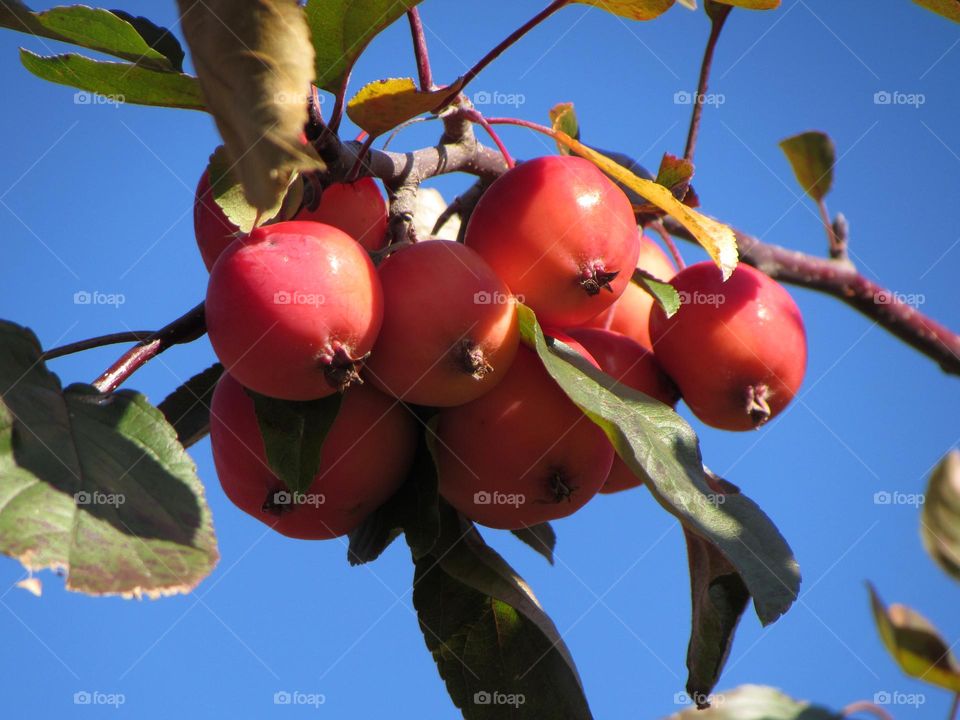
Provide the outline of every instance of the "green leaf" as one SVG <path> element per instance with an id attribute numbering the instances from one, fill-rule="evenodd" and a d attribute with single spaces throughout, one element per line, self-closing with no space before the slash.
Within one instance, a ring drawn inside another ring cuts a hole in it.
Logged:
<path id="1" fill-rule="evenodd" d="M 177 72 L 183 72 L 183 62 L 185 58 L 185 54 L 179 41 L 169 29 L 155 24 L 147 18 L 140 16 L 136 16 L 121 10 L 113 9 L 111 13 L 131 24 L 148 45 L 167 59 L 172 69 Z"/>
<path id="2" fill-rule="evenodd" d="M 210 405 L 214 389 L 223 372 L 223 366 L 218 363 L 193 376 L 169 395 L 157 406 L 168 422 L 176 431 L 179 442 L 186 448 L 197 442 L 209 433 Z"/>
<path id="3" fill-rule="evenodd" d="M 160 413 L 141 394 L 127 390 L 104 395 L 89 385 L 75 384 L 65 390 L 40 359 L 41 348 L 33 332 L 11 323 L 0 323 L 0 551 L 18 560 L 31 570 L 66 568 L 68 589 L 95 595 L 157 596 L 188 592 L 210 573 L 219 558 L 209 512 L 195 466 Z"/>
<path id="4" fill-rule="evenodd" d="M 744 685 L 737 688 L 714 696 L 715 703 L 710 709 L 698 710 L 694 705 L 671 716 L 666 720 L 842 720 L 844 715 L 820 706 L 816 706 L 804 701 L 797 701 L 774 688 L 754 685 Z"/>
<path id="5" fill-rule="evenodd" d="M 676 0 L 574 0 L 578 2 L 600 8 L 615 15 L 629 19 L 641 21 L 650 20 L 659 16 L 671 8 Z"/>
<path id="6" fill-rule="evenodd" d="M 21 48 L 20 59 L 25 68 L 35 75 L 48 81 L 73 87 L 107 97 L 115 102 L 198 110 L 203 110 L 204 106 L 196 78 L 184 74 L 158 71 L 126 63 L 99 61 L 76 54 L 41 56 Z M 77 95 L 74 100 L 79 104 L 91 103 L 91 98 Z"/>
<path id="7" fill-rule="evenodd" d="M 587 720 L 591 716 L 574 663 L 556 628 L 526 584 L 500 556 L 485 544 L 475 527 L 444 503 L 441 507 L 441 536 L 434 551 L 416 562 L 413 600 L 428 649 L 432 654 L 453 701 L 467 720 L 501 720 L 507 716 L 521 720 Z"/>
<path id="8" fill-rule="evenodd" d="M 598 370 L 561 342 L 548 345 L 532 311 L 524 305 L 518 305 L 522 340 L 538 353 L 549 373 L 576 405 L 606 433 L 621 458 L 637 474 L 646 473 L 645 484 L 657 501 L 687 528 L 717 547 L 739 573 L 754 599 L 755 609 L 763 625 L 773 622 L 789 608 L 797 597 L 800 581 L 799 569 L 788 545 L 772 522 L 754 503 L 741 493 L 725 495 L 721 504 L 705 476 L 698 441 L 691 427 L 669 407 L 623 385 Z"/>
<path id="9" fill-rule="evenodd" d="M 554 130 L 561 131 L 573 138 L 579 140 L 580 138 L 580 132 L 579 123 L 572 102 L 557 103 L 549 112 L 549 116 L 551 121 L 551 126 Z M 564 145 L 557 142 L 557 148 L 561 155 L 570 155 L 570 150 Z"/>
<path id="10" fill-rule="evenodd" d="M 742 579 L 735 569 L 713 545 L 685 528 L 691 583 L 692 624 L 686 662 L 688 670 L 686 692 L 700 708 L 710 704 L 710 695 L 718 681 L 729 654 L 736 628 L 750 598 L 750 594 Z"/>
<path id="11" fill-rule="evenodd" d="M 926 618 L 905 605 L 897 604 L 885 607 L 872 584 L 867 583 L 875 621 L 885 646 L 906 674 L 955 693 L 960 693 L 960 668 L 948 645 L 935 628 Z"/>
<path id="12" fill-rule="evenodd" d="M 673 316 L 680 308 L 681 300 L 679 293 L 671 284 L 655 278 L 649 273 L 637 267 L 633 272 L 632 281 L 645 289 L 662 308 L 668 318 Z"/>
<path id="13" fill-rule="evenodd" d="M 349 535 L 348 560 L 352 566 L 376 560 L 401 532 L 405 532 L 415 560 L 419 560 L 433 549 L 439 535 L 439 497 L 437 473 L 429 439 L 434 431 L 435 421 L 427 424 L 427 434 L 421 436 L 413 463 L 404 484 L 388 501 L 372 514 L 356 529 Z"/>
<path id="14" fill-rule="evenodd" d="M 323 443 L 336 418 L 341 402 L 341 395 L 337 393 L 313 401 L 289 401 L 268 397 L 246 389 L 247 394 L 253 399 L 268 462 L 274 473 L 291 492 L 306 493 L 314 481 L 319 470 Z"/>
<path id="15" fill-rule="evenodd" d="M 556 543 L 556 534 L 549 522 L 545 522 L 511 531 L 516 537 L 541 555 L 552 565 L 554 564 L 554 554 Z"/>
<path id="16" fill-rule="evenodd" d="M 310 85 L 314 77 L 313 49 L 303 9 L 295 2 L 237 2 L 233 0 L 178 0 L 181 23 L 209 112 L 213 115 L 249 204 L 263 212 L 272 209 L 284 195 L 297 171 L 326 168 L 311 145 L 302 143 L 300 138 L 307 120 Z"/>
<path id="17" fill-rule="evenodd" d="M 827 134 L 817 131 L 810 131 L 790 137 L 780 142 L 780 146 L 790 162 L 797 180 L 805 192 L 818 202 L 828 194 L 833 182 L 833 172 L 836 161 L 835 147 L 832 140 Z"/>
<path id="18" fill-rule="evenodd" d="M 34 12 L 18 0 L 0 0 L 0 26 L 30 34 L 76 45 L 94 51 L 112 55 L 148 68 L 163 71 L 178 71 L 182 68 L 173 63 L 168 55 L 151 45 L 150 40 L 142 34 L 125 13 L 117 13 L 102 9 L 78 5 L 54 8 L 40 12 Z"/>
<path id="19" fill-rule="evenodd" d="M 419 4 L 420 0 L 307 0 L 306 15 L 311 33 L 314 50 L 316 86 L 338 95 L 347 81 L 354 64 L 373 38 L 409 10 Z"/>
<path id="20" fill-rule="evenodd" d="M 954 450 L 947 454 L 931 475 L 921 513 L 921 535 L 925 549 L 941 568 L 956 579 L 960 580 L 960 452 Z"/>
<path id="21" fill-rule="evenodd" d="M 347 103 L 347 113 L 351 120 L 371 136 L 376 137 L 421 114 L 434 111 L 445 98 L 457 92 L 459 80 L 453 85 L 431 91 L 418 90 L 413 78 L 392 78 L 370 82 L 365 86 Z"/>
<path id="22" fill-rule="evenodd" d="M 960 23 L 960 0 L 914 0 L 915 3 L 942 16 L 954 21 Z"/>
<path id="23" fill-rule="evenodd" d="M 278 197 L 277 202 L 271 207 L 262 212 L 248 202 L 244 189 L 237 176 L 232 170 L 234 164 L 224 146 L 219 146 L 210 157 L 208 167 L 212 197 L 228 219 L 241 233 L 248 233 L 256 227 L 270 220 L 279 219 L 290 220 L 302 204 L 303 192 L 303 184 L 299 175 L 292 176 L 289 186 L 284 194 Z"/>

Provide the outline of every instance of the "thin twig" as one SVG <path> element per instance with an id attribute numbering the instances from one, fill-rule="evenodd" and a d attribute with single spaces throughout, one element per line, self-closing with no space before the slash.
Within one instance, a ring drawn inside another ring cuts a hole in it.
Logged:
<path id="1" fill-rule="evenodd" d="M 100 392 L 112 392 L 148 361 L 174 345 L 191 342 L 203 336 L 206 332 L 204 304 L 200 303 L 185 314 L 170 323 L 125 353 L 92 383 Z"/>
<path id="2" fill-rule="evenodd" d="M 480 112 L 473 109 L 463 111 L 465 116 L 477 124 L 481 125 L 496 145 L 504 159 L 508 168 L 512 169 L 516 164 L 506 147 L 497 133 L 490 124 Z"/>
<path id="3" fill-rule="evenodd" d="M 960 691 L 954 695 L 954 696 L 950 711 L 948 715 L 947 720 L 955 720 L 958 716 L 958 710 L 960 710 Z"/>
<path id="4" fill-rule="evenodd" d="M 840 715 L 843 717 L 848 717 L 860 713 L 866 712 L 872 714 L 881 720 L 893 720 L 893 718 L 887 711 L 873 703 L 866 701 L 858 701 L 848 705 L 842 709 Z"/>
<path id="5" fill-rule="evenodd" d="M 560 9 L 569 4 L 573 0 L 554 0 L 545 8 L 521 26 L 490 51 L 471 68 L 453 83 L 451 87 L 456 89 L 437 108 L 441 108 L 452 102 L 464 87 L 506 50 L 531 30 Z"/>
<path id="6" fill-rule="evenodd" d="M 421 90 L 426 92 L 434 89 L 432 73 L 424 30 L 419 14 L 418 8 L 414 7 L 407 11 L 407 15 L 410 25 Z"/>
<path id="7" fill-rule="evenodd" d="M 154 335 L 155 331 L 128 331 L 103 335 L 59 346 L 46 351 L 41 354 L 41 358 L 45 361 L 95 348 L 131 342 L 141 342 Z"/>
<path id="8" fill-rule="evenodd" d="M 697 142 L 703 109 L 703 100 L 706 95 L 715 49 L 726 20 L 732 10 L 732 6 L 716 4 L 711 16 L 711 30 L 702 60 L 697 92 L 693 100 L 692 114 L 687 139 L 684 157 L 689 161 L 693 160 Z"/>

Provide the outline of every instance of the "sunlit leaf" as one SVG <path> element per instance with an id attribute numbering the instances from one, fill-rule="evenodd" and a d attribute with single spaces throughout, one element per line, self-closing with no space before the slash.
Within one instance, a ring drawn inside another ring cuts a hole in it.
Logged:
<path id="1" fill-rule="evenodd" d="M 781 5 L 781 0 L 712 0 L 714 2 L 752 10 L 768 10 L 777 8 Z"/>
<path id="2" fill-rule="evenodd" d="M 208 168 L 212 198 L 230 222 L 237 227 L 240 232 L 246 233 L 270 220 L 279 219 L 289 219 L 300 206 L 303 195 L 303 184 L 300 175 L 292 176 L 289 185 L 284 194 L 279 196 L 273 206 L 262 211 L 258 209 L 249 202 L 237 175 L 232 169 L 234 164 L 224 146 L 219 146 L 210 157 Z"/>
<path id="3" fill-rule="evenodd" d="M 95 595 L 158 596 L 190 591 L 210 573 L 218 558 L 209 509 L 194 465 L 160 411 L 150 405 L 142 394 L 125 390 L 103 395 L 90 385 L 76 384 L 63 390 L 57 377 L 41 362 L 39 343 L 31 331 L 2 321 L 0 331 L 0 552 L 19 560 L 28 570 L 66 569 L 68 589 Z"/>
<path id="4" fill-rule="evenodd" d="M 641 21 L 653 19 L 661 15 L 672 7 L 676 0 L 574 0 L 580 3 L 594 6 L 621 17 Z"/>
<path id="5" fill-rule="evenodd" d="M 960 580 L 960 452 L 954 450 L 947 454 L 931 475 L 921 514 L 921 534 L 925 549 L 941 567 L 956 579 Z"/>
<path id="6" fill-rule="evenodd" d="M 181 21 L 208 110 L 213 115 L 232 162 L 233 171 L 240 180 L 249 203 L 263 212 L 273 208 L 286 191 L 295 172 L 305 169 L 320 169 L 324 166 L 311 147 L 301 143 L 300 137 L 308 117 L 309 88 L 314 76 L 313 49 L 304 12 L 295 0 L 253 0 L 239 4 L 233 0 L 179 0 Z"/>
<path id="7" fill-rule="evenodd" d="M 205 109 L 196 77 L 178 73 L 158 71 L 126 63 L 99 61 L 76 54 L 41 56 L 21 48 L 20 59 L 25 68 L 35 75 L 48 81 L 73 87 L 101 96 L 112 104 L 126 103 L 198 110 Z M 75 98 L 76 104 L 94 104 L 99 102 L 98 98 L 78 94 Z"/>
<path id="8" fill-rule="evenodd" d="M 69 43 L 91 50 L 115 56 L 156 70 L 180 72 L 181 68 L 159 49 L 151 46 L 158 36 L 147 39 L 122 13 L 79 5 L 57 7 L 36 13 L 18 0 L 0 0 L 0 26 L 54 40 Z"/>
<path id="9" fill-rule="evenodd" d="M 579 123 L 575 111 L 573 102 L 568 102 L 555 105 L 549 112 L 552 130 L 563 132 L 567 135 L 579 141 L 580 135 Z M 566 155 L 570 155 L 570 149 L 558 141 L 557 146 L 559 153 Z"/>
<path id="10" fill-rule="evenodd" d="M 335 94 L 339 93 L 346 81 L 355 62 L 375 36 L 399 18 L 409 9 L 419 4 L 420 0 L 307 0 L 306 13 L 315 52 L 315 85 Z"/>
<path id="11" fill-rule="evenodd" d="M 640 286 L 650 294 L 661 307 L 668 318 L 673 316 L 680 309 L 681 301 L 679 293 L 670 283 L 659 280 L 640 268 L 636 268 L 633 274 L 632 281 Z"/>
<path id="12" fill-rule="evenodd" d="M 412 78 L 391 78 L 368 83 L 348 102 L 347 113 L 352 121 L 372 136 L 379 136 L 406 121 L 421 114 L 433 111 L 449 95 L 456 92 L 456 87 L 447 87 L 432 91 L 420 91 Z"/>
<path id="13" fill-rule="evenodd" d="M 830 191 L 833 181 L 833 173 L 836 157 L 834 143 L 827 134 L 817 131 L 811 131 L 796 135 L 781 141 L 780 146 L 790 162 L 798 182 L 807 194 L 818 201 L 825 197 Z"/>
<path id="14" fill-rule="evenodd" d="M 930 622 L 924 617 L 905 605 L 895 604 L 885 607 L 873 586 L 868 586 L 875 621 L 885 646 L 906 674 L 960 694 L 960 668 L 948 645 Z"/>

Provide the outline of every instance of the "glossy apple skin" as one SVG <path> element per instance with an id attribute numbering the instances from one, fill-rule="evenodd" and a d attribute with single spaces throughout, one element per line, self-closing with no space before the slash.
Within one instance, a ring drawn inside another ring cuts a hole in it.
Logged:
<path id="1" fill-rule="evenodd" d="M 194 212 L 194 225 L 196 241 L 204 263 L 209 272 L 219 255 L 235 240 L 242 234 L 237 226 L 230 221 L 212 197 L 209 174 L 209 170 L 205 170 L 200 179 L 195 193 Z"/>
<path id="2" fill-rule="evenodd" d="M 628 284 L 639 253 L 639 234 L 631 206 L 624 193 L 590 162 L 577 157 L 560 156 L 539 158 L 522 163 L 502 176 L 484 193 L 471 216 L 465 235 L 465 243 L 480 254 L 507 284 L 516 296 L 535 311 L 543 326 L 568 327 L 583 323 L 606 309 L 621 295 Z M 596 289 L 593 295 L 585 288 L 583 281 L 596 270 L 618 273 L 606 289 Z"/>
<path id="3" fill-rule="evenodd" d="M 545 370 L 534 352 L 521 345 L 506 377 L 489 392 L 471 403 L 440 411 L 438 426 L 437 461 L 441 495 L 464 515 L 488 527 L 515 529 L 571 515 L 588 502 L 599 490 L 608 475 L 614 452 L 604 433 L 572 403 Z"/>
<path id="4" fill-rule="evenodd" d="M 661 368 L 653 353 L 634 340 L 622 334 L 597 328 L 575 328 L 568 331 L 597 361 L 601 370 L 626 385 L 672 407 L 678 402 L 680 396 L 677 387 Z M 637 475 L 617 456 L 601 492 L 606 493 L 617 492 L 641 485 L 644 480 Z"/>
<path id="5" fill-rule="evenodd" d="M 455 406 L 474 400 L 497 385 L 508 371 L 519 345 L 519 330 L 515 301 L 506 285 L 480 256 L 462 244 L 446 240 L 421 241 L 396 251 L 379 265 L 378 273 L 384 293 L 384 321 L 370 359 L 366 364 L 365 377 L 385 392 L 409 402 L 431 406 Z"/>
<path id="6" fill-rule="evenodd" d="M 680 389 L 685 401 L 697 417 L 708 425 L 726 430 L 743 431 L 757 428 L 765 419 L 747 412 L 750 388 L 766 387 L 770 417 L 775 417 L 787 406 L 800 387 L 805 373 L 807 353 L 806 335 L 801 314 L 794 300 L 781 285 L 752 267 L 740 264 L 729 279 L 724 283 L 720 271 L 712 262 L 702 262 L 687 268 L 676 275 L 673 282 L 683 301 L 679 311 L 669 319 L 657 305 L 650 315 L 650 332 L 658 361 Z"/>
<path id="7" fill-rule="evenodd" d="M 294 219 L 319 222 L 338 228 L 355 239 L 368 251 L 378 251 L 386 245 L 386 235 L 388 220 L 388 206 L 374 178 L 364 177 L 352 183 L 335 183 L 324 189 L 318 206 L 313 210 L 303 207 Z"/>
<path id="8" fill-rule="evenodd" d="M 355 528 L 401 486 L 412 461 L 417 441 L 417 422 L 401 404 L 369 387 L 359 386 L 345 391 L 339 412 L 323 443 L 320 467 L 313 484 L 286 512 L 264 509 L 264 501 L 273 500 L 286 489 L 269 467 L 252 400 L 238 382 L 225 373 L 215 389 L 211 403 L 211 444 L 217 473 L 226 494 L 237 507 L 286 536 L 305 539 L 326 539 L 346 534 Z"/>
<path id="9" fill-rule="evenodd" d="M 615 331 L 631 338 L 649 350 L 653 350 L 649 332 L 649 316 L 655 301 L 650 293 L 635 283 L 629 283 L 620 298 L 604 312 L 585 323 L 584 327 L 596 327 Z M 639 257 L 637 263 L 637 268 L 644 270 L 658 279 L 666 282 L 671 280 L 677 272 L 676 266 L 673 262 L 654 241 L 641 235 Z"/>
<path id="10" fill-rule="evenodd" d="M 331 359 L 339 350 L 355 360 L 363 357 L 373 348 L 383 317 L 382 289 L 374 267 L 363 248 L 342 231 L 319 223 L 293 221 L 260 227 L 226 249 L 212 268 L 207 294 L 206 313 L 208 335 L 219 360 L 240 383 L 262 394 L 288 400 L 311 400 L 328 395 L 339 389 L 329 382 Z"/>

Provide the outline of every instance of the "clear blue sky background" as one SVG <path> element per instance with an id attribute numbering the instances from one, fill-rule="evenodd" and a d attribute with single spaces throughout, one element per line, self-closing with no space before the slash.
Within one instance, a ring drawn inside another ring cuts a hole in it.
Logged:
<path id="1" fill-rule="evenodd" d="M 25 573 L 15 561 L 0 560 L 0 674 L 9 717 L 80 714 L 72 695 L 81 690 L 123 693 L 127 701 L 117 714 L 140 718 L 193 717 L 457 717 L 423 642 L 410 601 L 411 562 L 401 541 L 372 566 L 349 569 L 342 542 L 299 543 L 272 534 L 228 503 L 215 477 L 206 440 L 192 452 L 208 491 L 223 560 L 191 596 L 144 602 L 90 598 L 64 591 L 61 580 L 45 572 L 42 600 L 12 587 Z M 760 682 L 836 707 L 883 692 L 926 693 L 923 707 L 890 707 L 898 718 L 946 716 L 949 697 L 904 677 L 881 647 L 870 617 L 864 580 L 875 581 L 886 601 L 903 601 L 927 613 L 951 640 L 960 637 L 956 588 L 922 551 L 915 506 L 875 504 L 876 492 L 922 493 L 931 466 L 958 441 L 960 382 L 835 300 L 800 290 L 793 292 L 807 319 L 811 353 L 807 381 L 792 409 L 756 434 L 730 434 L 699 428 L 706 462 L 758 500 L 791 542 L 805 574 L 801 599 L 787 616 L 763 630 L 750 610 L 742 623 L 721 688 Z M 906 293 L 921 294 L 924 312 L 960 329 L 956 276 L 960 266 L 960 132 L 956 80 L 960 66 L 960 28 L 904 0 L 828 2 L 785 0 L 777 13 L 735 12 L 718 51 L 712 91 L 723 95 L 724 104 L 706 108 L 695 182 L 705 210 L 777 244 L 822 254 L 826 244 L 811 204 L 801 198 L 777 142 L 796 132 L 816 127 L 834 136 L 840 159 L 830 206 L 850 218 L 854 258 L 866 274 Z M 195 183 L 218 139 L 209 116 L 184 111 L 74 104 L 74 89 L 43 83 L 18 65 L 17 48 L 63 50 L 40 40 L 3 31 L 0 46 L 6 100 L 0 123 L 4 152 L 0 173 L 0 315 L 32 327 L 47 347 L 109 331 L 156 328 L 202 299 L 206 274 L 194 245 L 191 214 Z M 553 568 L 503 532 L 484 533 L 531 584 L 569 643 L 597 718 L 656 718 L 678 710 L 673 695 L 683 687 L 689 606 L 683 537 L 675 521 L 641 491 L 599 498 L 575 517 L 558 523 L 557 565 Z M 563 10 L 485 72 L 470 90 L 523 95 L 523 105 L 490 110 L 543 122 L 554 102 L 575 101 L 587 141 L 633 154 L 655 169 L 663 151 L 682 153 L 689 107 L 674 103 L 675 92 L 693 89 L 708 24 L 704 16 L 676 7 L 655 23 L 629 23 L 583 5 Z M 532 1 L 449 3 L 422 4 L 437 79 L 448 82 L 544 4 Z M 168 353 L 135 376 L 131 384 L 155 401 L 215 358 L 204 340 Z M 414 73 L 406 25 L 401 23 L 377 39 L 354 72 L 354 89 L 371 79 Z M 116 347 L 56 361 L 52 367 L 67 381 L 92 379 L 117 355 Z M 518 158 L 553 151 L 541 138 L 510 128 L 504 138 Z M 326 695 L 321 709 L 273 707 L 279 689 Z M 175 21 L 173 3 L 113 3 L 167 25 Z M 73 294 L 82 290 L 124 294 L 119 308 L 74 305 Z M 433 143 L 440 128 L 426 123 L 404 132 L 395 148 Z M 876 105 L 877 91 L 923 93 L 922 107 Z M 435 183 L 450 197 L 469 180 L 457 177 Z"/>

